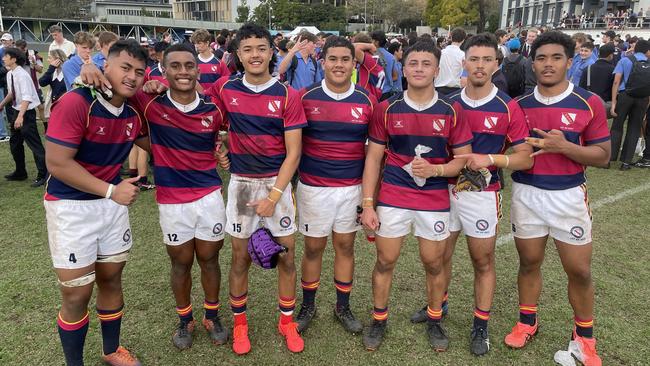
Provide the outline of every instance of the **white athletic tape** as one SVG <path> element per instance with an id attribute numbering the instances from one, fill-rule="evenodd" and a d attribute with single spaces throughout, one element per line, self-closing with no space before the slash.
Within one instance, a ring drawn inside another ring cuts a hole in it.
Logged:
<path id="1" fill-rule="evenodd" d="M 605 197 L 596 201 L 591 204 L 591 209 L 594 210 L 598 209 L 604 206 L 618 201 L 627 197 L 650 189 L 650 183 L 646 183 L 636 187 L 620 192 L 616 194 Z M 497 247 L 514 241 L 513 233 L 501 235 L 497 238 L 496 245 Z"/>
<path id="2" fill-rule="evenodd" d="M 92 272 L 87 274 L 79 277 L 78 278 L 65 281 L 62 281 L 58 280 L 58 282 L 61 286 L 66 287 L 81 287 L 90 284 L 95 281 L 95 273 L 94 271 Z"/>
<path id="3" fill-rule="evenodd" d="M 103 263 L 119 263 L 126 262 L 128 259 L 129 255 L 129 251 L 124 251 L 126 252 L 118 253 L 118 254 L 102 256 L 98 256 L 96 262 Z"/>

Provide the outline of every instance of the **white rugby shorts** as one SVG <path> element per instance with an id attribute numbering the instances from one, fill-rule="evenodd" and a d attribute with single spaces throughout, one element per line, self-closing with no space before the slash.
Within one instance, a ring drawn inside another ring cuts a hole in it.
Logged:
<path id="1" fill-rule="evenodd" d="M 450 199 L 450 217 L 449 230 L 452 232 L 457 232 L 462 230 L 465 235 L 476 238 L 490 238 L 496 236 L 499 220 L 501 217 L 501 194 L 497 191 L 470 192 L 466 191 L 454 193 L 452 192 L 454 185 L 449 185 Z"/>
<path id="2" fill-rule="evenodd" d="M 226 206 L 226 215 L 227 219 L 226 232 L 234 237 L 244 239 L 249 238 L 260 226 L 261 217 L 256 214 L 256 207 L 246 205 L 254 201 L 266 199 L 275 182 L 276 177 L 262 178 L 251 178 L 232 175 L 228 187 L 228 198 Z M 264 226 L 270 230 L 273 236 L 280 237 L 291 235 L 297 231 L 295 220 L 295 209 L 291 191 L 292 187 L 290 182 L 285 189 L 280 199 L 275 206 L 275 210 L 272 216 L 264 218 Z"/>
<path id="3" fill-rule="evenodd" d="M 224 239 L 225 235 L 226 217 L 224 204 L 221 189 L 218 189 L 193 202 L 176 204 L 159 204 L 159 214 L 160 224 L 163 235 L 163 240 L 166 245 L 175 246 L 183 244 L 194 238 L 201 240 L 215 242 Z"/>
<path id="4" fill-rule="evenodd" d="M 333 231 L 340 234 L 355 232 L 362 227 L 357 221 L 357 206 L 361 206 L 361 185 L 357 185 L 345 187 L 319 187 L 307 185 L 299 182 L 297 186 L 296 197 L 298 212 L 299 230 L 303 235 L 313 237 L 328 237 Z"/>
<path id="5" fill-rule="evenodd" d="M 414 226 L 414 235 L 427 240 L 436 241 L 441 241 L 446 239 L 450 235 L 449 228 L 449 212 L 440 212 L 418 211 L 392 207 L 378 206 L 377 213 L 380 224 L 380 228 L 376 231 L 376 235 L 388 238 L 396 238 L 405 236 L 411 232 L 411 227 Z"/>
<path id="6" fill-rule="evenodd" d="M 563 190 L 546 190 L 524 184 L 514 182 L 511 207 L 511 216 L 513 236 L 524 239 L 543 237 L 549 235 L 555 239 L 569 244 L 580 245 L 589 244 L 592 240 L 592 220 L 588 200 L 586 185 L 579 186 Z"/>
<path id="7" fill-rule="evenodd" d="M 132 245 L 132 237 L 127 206 L 120 205 L 109 199 L 97 199 L 93 200 L 72 200 L 44 201 L 50 251 L 54 267 L 61 269 L 76 269 L 85 267 L 94 263 L 100 254 L 102 256 L 118 254 L 130 250 Z"/>

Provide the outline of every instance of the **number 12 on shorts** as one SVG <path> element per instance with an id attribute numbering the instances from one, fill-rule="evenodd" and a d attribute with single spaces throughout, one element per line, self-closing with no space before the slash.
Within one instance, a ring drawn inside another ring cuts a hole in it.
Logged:
<path id="1" fill-rule="evenodd" d="M 171 242 L 178 242 L 178 238 L 177 234 L 167 234 L 168 240 Z"/>

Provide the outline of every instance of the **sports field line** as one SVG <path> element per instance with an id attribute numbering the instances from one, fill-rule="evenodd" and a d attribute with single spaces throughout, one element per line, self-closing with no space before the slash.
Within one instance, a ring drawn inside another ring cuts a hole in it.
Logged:
<path id="1" fill-rule="evenodd" d="M 596 210 L 604 206 L 618 201 L 627 197 L 650 189 L 650 183 L 646 183 L 636 187 L 620 192 L 616 194 L 607 196 L 596 201 L 591 204 L 591 209 Z M 501 235 L 497 238 L 496 247 L 512 242 L 514 239 L 512 233 Z"/>

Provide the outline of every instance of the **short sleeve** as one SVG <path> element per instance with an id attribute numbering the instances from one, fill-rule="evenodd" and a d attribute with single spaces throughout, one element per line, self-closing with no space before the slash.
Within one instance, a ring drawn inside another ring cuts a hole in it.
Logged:
<path id="1" fill-rule="evenodd" d="M 19 90 L 21 94 L 21 101 L 27 101 L 33 103 L 39 101 L 37 97 L 36 93 L 31 93 L 33 87 L 33 81 L 26 75 L 28 77 L 19 77 L 17 83 L 20 85 Z M 15 80 L 16 83 L 16 79 Z"/>
<path id="2" fill-rule="evenodd" d="M 85 134 L 89 108 L 88 103 L 83 96 L 75 92 L 70 92 L 63 96 L 52 110 L 48 125 L 46 139 L 51 142 L 74 149 L 78 148 Z"/>
<path id="3" fill-rule="evenodd" d="M 525 138 L 529 136 L 529 128 L 526 121 L 524 114 L 519 105 L 513 100 L 508 103 L 508 107 L 510 111 L 510 119 L 507 132 L 507 138 L 511 146 L 518 145 L 525 142 Z"/>
<path id="4" fill-rule="evenodd" d="M 627 59 L 622 58 L 624 59 L 619 60 L 613 72 L 613 74 L 623 74 L 624 72 L 624 67 L 623 62 Z"/>
<path id="5" fill-rule="evenodd" d="M 388 132 L 386 126 L 386 113 L 388 105 L 388 101 L 384 101 L 380 103 L 375 105 L 369 127 L 369 140 L 375 143 L 382 145 L 386 145 L 388 138 Z"/>
<path id="6" fill-rule="evenodd" d="M 450 116 L 451 120 L 451 126 L 449 140 L 449 144 L 452 149 L 459 148 L 469 144 L 471 144 L 473 136 L 468 122 L 463 119 L 459 117 L 461 115 L 460 110 L 460 104 L 457 102 L 455 102 L 452 107 L 453 112 Z"/>
<path id="7" fill-rule="evenodd" d="M 145 109 L 148 103 L 156 97 L 156 95 L 148 94 L 141 89 L 136 92 L 135 95 L 128 99 L 128 104 L 132 106 L 143 118 L 144 116 Z"/>
<path id="8" fill-rule="evenodd" d="M 592 95 L 587 101 L 592 110 L 593 116 L 591 120 L 582 132 L 582 138 L 586 145 L 591 145 L 607 141 L 610 139 L 610 135 L 607 123 L 606 111 L 602 102 L 596 95 Z"/>
<path id="9" fill-rule="evenodd" d="M 287 87 L 287 98 L 285 102 L 285 106 L 283 113 L 284 127 L 285 131 L 289 130 L 302 128 L 307 127 L 307 123 L 304 111 L 299 93 L 294 89 L 290 87 Z"/>

